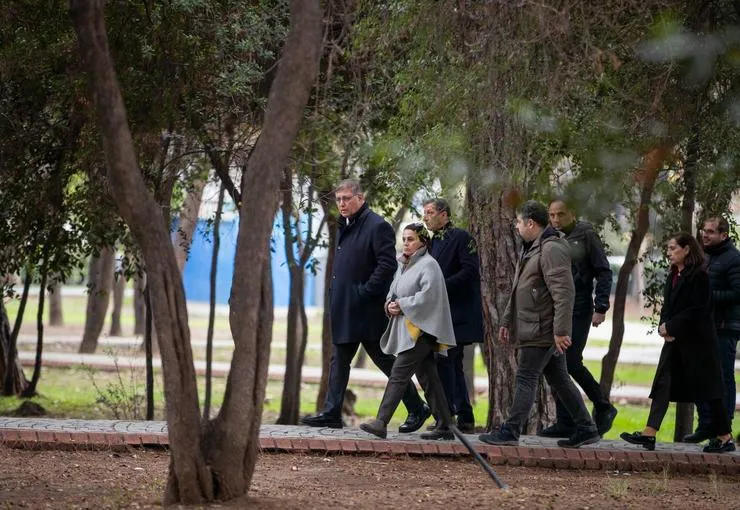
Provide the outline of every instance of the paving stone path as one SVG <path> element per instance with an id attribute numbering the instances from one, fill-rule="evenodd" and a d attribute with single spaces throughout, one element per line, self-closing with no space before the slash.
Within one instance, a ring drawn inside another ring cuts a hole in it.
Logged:
<path id="1" fill-rule="evenodd" d="M 556 440 L 524 435 L 518 447 L 497 447 L 480 442 L 476 435 L 467 435 L 470 442 L 492 464 L 521 465 L 535 467 L 630 471 L 660 471 L 667 469 L 688 473 L 707 473 L 711 471 L 727 474 L 740 475 L 740 452 L 719 455 L 702 453 L 700 445 L 661 443 L 653 453 L 621 441 L 607 440 L 578 449 L 564 449 L 557 446 Z M 12 447 L 25 448 L 98 449 L 102 448 L 121 449 L 132 447 L 162 446 L 168 444 L 167 427 L 165 422 L 151 421 L 92 420 L 0 417 L 0 442 Z M 454 456 L 471 455 L 459 441 L 429 441 L 421 439 L 418 433 L 410 434 L 389 433 L 387 440 L 377 439 L 356 428 L 331 429 L 276 425 L 263 425 L 260 430 L 260 446 L 264 451 L 325 454 L 415 455 Z"/>

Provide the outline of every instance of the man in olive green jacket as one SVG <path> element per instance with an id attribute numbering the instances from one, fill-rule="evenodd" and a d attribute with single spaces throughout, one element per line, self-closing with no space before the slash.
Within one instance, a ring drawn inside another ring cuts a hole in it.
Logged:
<path id="1" fill-rule="evenodd" d="M 499 336 L 501 342 L 509 342 L 510 334 L 515 339 L 518 350 L 518 366 L 514 398 L 508 418 L 499 431 L 479 436 L 482 442 L 500 445 L 516 445 L 534 402 L 539 379 L 542 374 L 557 393 L 576 425 L 576 431 L 570 438 L 557 441 L 559 446 L 574 448 L 599 441 L 600 436 L 579 392 L 567 372 L 566 358 L 563 354 L 570 344 L 573 307 L 575 292 L 568 244 L 555 229 L 549 227 L 548 213 L 544 205 L 534 201 L 526 201 L 517 214 L 517 229 L 523 241 L 522 251 L 517 264 L 511 296 L 502 320 Z"/>

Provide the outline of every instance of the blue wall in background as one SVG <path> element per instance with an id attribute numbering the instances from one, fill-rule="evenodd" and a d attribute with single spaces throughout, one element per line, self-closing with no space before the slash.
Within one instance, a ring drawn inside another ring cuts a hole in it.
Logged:
<path id="1" fill-rule="evenodd" d="M 212 249 L 212 227 L 209 228 L 207 221 L 200 219 L 196 228 L 188 259 L 186 263 L 183 275 L 186 296 L 188 300 L 208 302 L 210 294 L 209 286 Z M 220 245 L 218 258 L 216 300 L 217 304 L 227 304 L 231 290 L 236 242 L 238 231 L 238 219 L 230 221 L 222 221 L 220 227 Z M 281 222 L 276 221 L 273 226 L 272 239 L 272 271 L 274 295 L 274 306 L 279 307 L 288 307 L 289 295 L 289 276 L 284 249 L 284 239 Z M 305 285 L 305 306 L 316 306 L 316 276 L 306 270 Z"/>

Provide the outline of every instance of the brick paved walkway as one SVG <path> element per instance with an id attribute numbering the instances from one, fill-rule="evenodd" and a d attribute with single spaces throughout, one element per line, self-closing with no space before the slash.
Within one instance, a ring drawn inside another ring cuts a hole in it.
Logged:
<path id="1" fill-rule="evenodd" d="M 695 473 L 717 472 L 740 475 L 740 452 L 720 455 L 702 453 L 699 445 L 660 443 L 653 452 L 619 441 L 608 440 L 576 450 L 557 447 L 556 440 L 531 436 L 524 436 L 519 447 L 498 447 L 481 443 L 475 435 L 469 435 L 470 442 L 493 464 L 521 465 L 536 467 L 607 470 L 660 471 L 666 468 L 680 472 Z M 120 448 L 163 445 L 168 445 L 167 427 L 165 422 L 23 418 L 0 417 L 0 442 L 12 447 L 29 448 Z M 355 428 L 333 429 L 313 428 L 298 426 L 262 425 L 260 433 L 260 446 L 265 451 L 331 454 L 439 455 L 444 456 L 471 455 L 459 441 L 427 441 L 420 439 L 419 434 L 401 434 L 389 432 L 388 440 L 380 440 Z"/>

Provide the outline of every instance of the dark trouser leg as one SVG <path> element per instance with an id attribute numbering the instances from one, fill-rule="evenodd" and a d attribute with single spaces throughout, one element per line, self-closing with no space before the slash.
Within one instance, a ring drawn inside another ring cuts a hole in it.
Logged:
<path id="1" fill-rule="evenodd" d="M 522 427 L 525 422 L 534 403 L 539 379 L 548 360 L 552 355 L 549 348 L 543 347 L 524 347 L 518 350 L 518 366 L 515 381 L 515 389 L 513 402 L 509 411 L 509 416 L 504 425 L 518 440 L 521 433 Z"/>
<path id="2" fill-rule="evenodd" d="M 670 356 L 665 356 L 661 355 L 652 391 L 653 396 L 647 422 L 647 426 L 657 430 L 659 430 L 666 413 L 669 405 L 670 393 L 671 377 L 669 365 L 670 363 Z"/>
<path id="3" fill-rule="evenodd" d="M 717 398 L 718 399 L 713 399 L 708 402 L 712 415 L 712 428 L 708 430 L 715 436 L 719 436 L 731 433 L 731 422 L 728 418 L 726 411 L 725 403 L 723 399 Z"/>
<path id="4" fill-rule="evenodd" d="M 379 341 L 363 341 L 362 343 L 367 353 L 376 365 L 384 374 L 390 378 L 393 370 L 396 359 L 394 356 L 383 353 L 379 345 Z M 409 376 L 404 391 L 402 400 L 406 408 L 409 413 L 420 413 L 424 403 L 419 395 L 415 385 L 411 380 L 411 376 Z"/>
<path id="5" fill-rule="evenodd" d="M 718 347 L 722 374 L 725 390 L 725 396 L 724 403 L 730 424 L 732 423 L 736 404 L 736 385 L 734 371 L 734 366 L 738 340 L 740 333 L 732 331 L 718 331 Z M 715 426 L 713 422 L 713 413 L 709 402 L 705 401 L 696 402 L 698 417 L 698 424 L 697 429 L 708 431 L 714 430 Z"/>
<path id="6" fill-rule="evenodd" d="M 341 412 L 344 398 L 349 379 L 351 366 L 351 362 L 359 347 L 360 343 L 351 343 L 349 344 L 336 344 L 332 346 L 332 354 L 327 392 L 323 412 L 332 416 L 341 417 Z"/>
<path id="7" fill-rule="evenodd" d="M 434 355 L 437 364 L 438 376 L 440 380 L 448 403 L 449 413 L 456 416 L 457 412 L 455 405 L 456 399 L 456 386 L 455 361 L 458 356 L 458 346 L 447 350 L 447 356 L 442 356 L 438 354 Z"/>
<path id="8" fill-rule="evenodd" d="M 560 401 L 578 429 L 590 431 L 595 431 L 596 427 L 587 409 L 579 391 L 568 374 L 567 363 L 563 355 L 557 355 L 553 354 L 549 358 L 543 370 L 544 375 L 547 381 L 554 389 L 557 394 Z"/>
<path id="9" fill-rule="evenodd" d="M 587 396 L 594 404 L 596 411 L 609 407 L 609 402 L 603 395 L 600 386 L 583 362 L 583 354 L 587 341 L 592 319 L 591 310 L 574 314 L 572 324 L 572 343 L 565 353 L 568 372 L 582 389 Z M 574 421 L 568 414 L 564 406 L 555 391 L 557 423 L 569 428 L 574 426 Z"/>
<path id="10" fill-rule="evenodd" d="M 378 411 L 377 418 L 387 424 L 389 423 L 409 385 L 413 386 L 411 379 L 424 359 L 429 355 L 430 359 L 433 355 L 432 345 L 419 339 L 413 348 L 399 354 L 392 366 L 387 385 Z"/>
<path id="11" fill-rule="evenodd" d="M 455 367 L 455 408 L 457 412 L 457 419 L 458 423 L 473 423 L 475 421 L 469 393 L 466 381 L 464 369 L 464 346 L 460 346 L 455 348 L 458 352 L 454 363 Z"/>
<path id="12" fill-rule="evenodd" d="M 449 406 L 438 372 L 438 364 L 432 352 L 436 345 L 435 341 L 427 337 L 424 337 L 418 341 L 426 343 L 430 346 L 429 352 L 425 357 L 420 360 L 416 373 L 418 379 L 424 391 L 426 399 L 429 403 L 434 415 L 439 417 L 439 424 L 447 428 L 452 422 L 452 416 L 449 412 Z"/>

